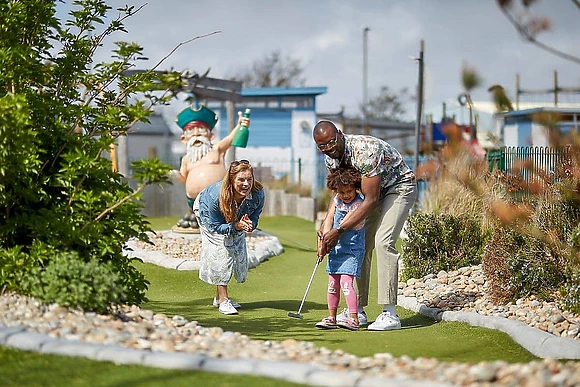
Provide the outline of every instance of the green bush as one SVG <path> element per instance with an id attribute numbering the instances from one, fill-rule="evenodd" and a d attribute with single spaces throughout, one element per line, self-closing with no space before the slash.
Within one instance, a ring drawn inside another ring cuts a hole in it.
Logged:
<path id="1" fill-rule="evenodd" d="M 61 253 L 52 258 L 44 270 L 33 270 L 25 281 L 24 286 L 29 291 L 30 295 L 47 303 L 56 303 L 62 306 L 100 313 L 106 313 L 112 305 L 119 305 L 124 299 L 128 289 L 121 281 L 121 277 L 116 271 L 111 262 L 103 264 L 96 259 L 90 258 L 86 262 L 75 253 Z"/>
<path id="2" fill-rule="evenodd" d="M 511 274 L 508 262 L 508 258 L 512 253 L 513 246 L 523 244 L 522 236 L 512 231 L 501 228 L 493 229 L 484 251 L 482 259 L 482 268 L 488 284 L 487 294 L 495 303 L 504 304 L 509 302 L 514 299 L 515 290 L 510 285 Z"/>
<path id="3" fill-rule="evenodd" d="M 580 314 L 580 269 L 576 268 L 577 269 L 570 269 L 567 275 L 567 279 L 564 285 L 560 288 L 561 300 L 561 304 L 563 308 L 577 314 Z"/>
<path id="4" fill-rule="evenodd" d="M 29 276 L 33 269 L 39 266 L 37 262 L 28 254 L 22 251 L 22 246 L 15 246 L 11 248 L 0 250 L 0 278 L 1 290 L 16 290 L 23 289 L 24 280 Z"/>
<path id="5" fill-rule="evenodd" d="M 167 102 L 172 96 L 155 90 L 179 90 L 181 79 L 178 73 L 156 74 L 152 71 L 125 76 L 125 72 L 135 66 L 135 62 L 144 57 L 142 48 L 134 43 L 116 42 L 112 63 L 95 63 L 92 56 L 104 39 L 119 31 L 126 31 L 122 22 L 136 12 L 134 7 L 119 8 L 115 20 L 106 15 L 112 8 L 100 0 L 82 0 L 74 3 L 70 19 L 63 23 L 55 17 L 55 1 L 32 0 L 1 3 L 2 28 L 12 33 L 0 34 L 0 136 L 3 140 L 0 144 L 0 288 L 25 293 L 35 291 L 37 295 L 53 300 L 69 275 L 95 269 L 91 283 L 86 277 L 79 278 L 70 300 L 63 301 L 102 310 L 106 305 L 97 306 L 97 302 L 120 302 L 138 304 L 144 300 L 148 282 L 122 253 L 122 246 L 132 237 L 145 239 L 150 227 L 142 214 L 141 193 L 147 184 L 168 184 L 170 167 L 155 159 L 134 162 L 132 178 L 139 183 L 135 190 L 128 186 L 125 177 L 113 169 L 111 161 L 104 157 L 120 136 L 126 134 L 134 123 L 147 121 L 153 106 Z M 43 291 L 25 279 L 35 272 Z M 93 286 L 93 299 L 85 298 L 88 285 Z M 118 294 L 109 289 L 113 278 Z"/>
<path id="6" fill-rule="evenodd" d="M 567 265 L 565 257 L 561 255 L 546 242 L 532 236 L 520 233 L 514 230 L 500 227 L 494 230 L 485 251 L 483 259 L 483 271 L 489 285 L 489 295 L 495 302 L 506 302 L 532 295 L 544 300 L 555 300 L 557 290 L 565 282 L 565 272 Z"/>
<path id="7" fill-rule="evenodd" d="M 403 281 L 412 278 L 421 278 L 427 274 L 436 273 L 442 270 L 447 271 L 456 270 L 461 267 L 476 265 L 480 263 L 487 236 L 482 230 L 478 221 L 464 216 L 455 216 L 443 214 L 418 214 L 409 218 L 406 227 L 407 239 L 403 241 L 402 250 L 402 257 L 404 264 L 402 275 Z"/>

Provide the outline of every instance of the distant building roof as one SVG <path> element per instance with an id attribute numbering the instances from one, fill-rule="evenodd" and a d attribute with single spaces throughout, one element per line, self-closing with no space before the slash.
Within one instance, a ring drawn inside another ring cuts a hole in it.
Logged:
<path id="1" fill-rule="evenodd" d="M 155 113 L 149 117 L 150 123 L 144 122 L 138 122 L 133 125 L 129 132 L 130 134 L 145 135 L 162 135 L 166 133 L 173 135 L 173 133 L 162 116 L 163 115 Z"/>
<path id="2" fill-rule="evenodd" d="M 537 108 L 533 108 L 522 110 L 516 110 L 509 112 L 504 113 L 504 116 L 508 117 L 521 116 L 529 115 L 541 112 L 552 113 L 569 113 L 576 114 L 580 113 L 580 108 L 553 107 L 539 107 Z"/>
<path id="3" fill-rule="evenodd" d="M 256 97 L 291 96 L 314 96 L 326 93 L 327 91 L 327 87 L 272 87 L 270 88 L 246 88 L 242 89 L 241 94 L 244 97 Z"/>

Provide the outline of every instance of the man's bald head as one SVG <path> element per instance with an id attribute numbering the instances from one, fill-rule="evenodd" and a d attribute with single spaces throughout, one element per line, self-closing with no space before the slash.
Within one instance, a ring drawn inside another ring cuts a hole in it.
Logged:
<path id="1" fill-rule="evenodd" d="M 326 120 L 320 120 L 315 126 L 313 130 L 313 136 L 315 139 L 321 137 L 335 137 L 338 131 L 338 130 L 334 123 L 330 121 Z"/>

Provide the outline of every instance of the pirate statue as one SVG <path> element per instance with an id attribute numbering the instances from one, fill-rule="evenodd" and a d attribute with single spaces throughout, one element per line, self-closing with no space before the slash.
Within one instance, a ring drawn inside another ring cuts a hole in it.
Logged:
<path id="1" fill-rule="evenodd" d="M 242 116 L 241 112 L 238 112 L 238 122 L 236 127 L 225 137 L 214 144 L 212 142 L 214 135 L 213 130 L 218 120 L 218 116 L 210 109 L 202 105 L 197 109 L 190 105 L 177 115 L 176 122 L 184 130 L 180 140 L 186 144 L 187 152 L 182 159 L 180 168 L 175 177 L 181 182 L 185 184 L 188 207 L 188 213 L 177 224 L 173 231 L 198 232 L 199 228 L 191 209 L 195 199 L 203 189 L 224 178 L 226 170 L 224 161 L 227 150 L 231 147 L 235 132 L 241 126 L 249 126 L 250 122 L 249 118 Z"/>

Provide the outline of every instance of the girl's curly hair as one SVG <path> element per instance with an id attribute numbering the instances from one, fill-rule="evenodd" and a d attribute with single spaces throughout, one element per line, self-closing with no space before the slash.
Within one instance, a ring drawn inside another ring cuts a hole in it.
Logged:
<path id="1" fill-rule="evenodd" d="M 343 168 L 335 169 L 331 170 L 328 175 L 326 181 L 327 188 L 331 190 L 336 191 L 339 187 L 348 185 L 352 185 L 357 189 L 361 189 L 361 175 L 355 169 L 351 167 Z"/>

